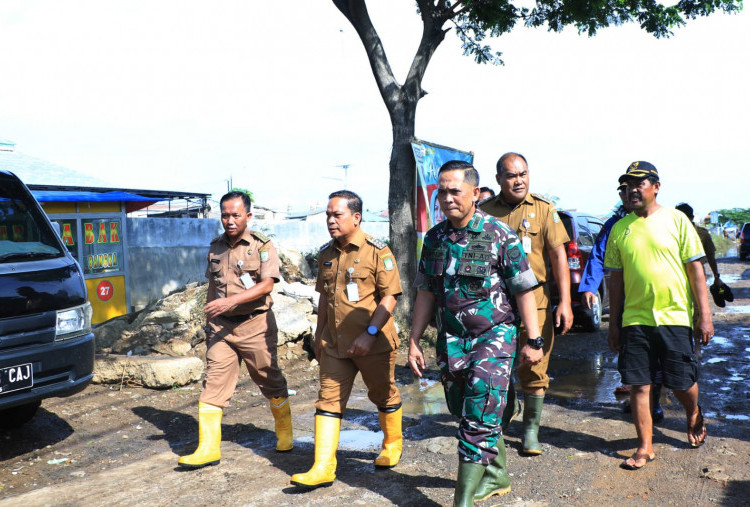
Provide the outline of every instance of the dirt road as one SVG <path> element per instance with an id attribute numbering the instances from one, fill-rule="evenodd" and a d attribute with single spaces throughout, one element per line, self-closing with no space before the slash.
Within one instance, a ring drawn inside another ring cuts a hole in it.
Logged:
<path id="1" fill-rule="evenodd" d="M 178 456 L 192 452 L 197 442 L 196 411 L 199 385 L 162 392 L 122 386 L 91 386 L 74 398 L 46 400 L 37 416 L 20 430 L 0 431 L 0 504 L 9 505 L 193 504 L 198 505 L 451 505 L 457 462 L 454 420 L 446 413 L 434 366 L 424 386 L 420 386 L 404 366 L 396 370 L 405 400 L 405 448 L 402 462 L 392 470 L 376 471 L 372 465 L 379 439 L 377 413 L 358 382 L 345 419 L 338 457 L 338 478 L 333 486 L 302 494 L 289 485 L 290 474 L 307 470 L 312 462 L 313 404 L 317 394 L 317 369 L 302 361 L 284 365 L 293 396 L 296 449 L 283 455 L 274 451 L 273 421 L 266 401 L 246 375 L 223 419 L 222 462 L 217 466 L 184 472 L 176 467 Z M 703 350 L 701 387 L 709 437 L 703 448 L 692 449 L 686 444 L 684 415 L 672 393 L 662 396 L 666 417 L 655 429 L 656 460 L 641 471 L 627 472 L 617 466 L 636 447 L 635 430 L 612 391 L 618 380 L 612 354 L 606 348 L 606 327 L 597 333 L 574 333 L 556 340 L 553 387 L 548 396 L 540 435 L 544 453 L 537 457 L 520 456 L 520 423 L 514 421 L 506 437 L 513 492 L 481 505 L 638 504 L 747 505 L 750 492 L 750 269 L 735 258 L 721 262 L 721 273 L 731 275 L 736 301 L 715 314 L 717 339 Z"/>

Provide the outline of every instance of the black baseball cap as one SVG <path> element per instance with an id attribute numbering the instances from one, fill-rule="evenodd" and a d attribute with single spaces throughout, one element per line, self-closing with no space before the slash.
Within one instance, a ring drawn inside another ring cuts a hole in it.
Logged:
<path id="1" fill-rule="evenodd" d="M 619 183 L 625 183 L 627 179 L 633 178 L 644 179 L 651 176 L 655 177 L 658 182 L 659 180 L 658 171 L 654 165 L 645 161 L 637 161 L 630 164 L 625 174 L 621 175 L 618 180 Z"/>

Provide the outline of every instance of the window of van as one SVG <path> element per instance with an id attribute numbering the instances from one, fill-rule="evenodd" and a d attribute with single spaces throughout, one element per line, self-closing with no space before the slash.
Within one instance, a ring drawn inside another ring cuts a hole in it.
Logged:
<path id="1" fill-rule="evenodd" d="M 26 193 L 20 183 L 14 180 L 4 181 L 0 189 L 0 263 L 7 262 L 14 262 L 44 258 L 60 257 L 64 255 L 52 230 L 46 223 L 45 218 L 31 199 Z"/>

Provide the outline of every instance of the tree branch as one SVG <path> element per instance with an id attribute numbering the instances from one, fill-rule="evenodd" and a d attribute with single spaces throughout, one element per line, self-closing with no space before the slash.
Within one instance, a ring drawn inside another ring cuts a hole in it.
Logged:
<path id="1" fill-rule="evenodd" d="M 369 62 L 377 85 L 388 111 L 392 114 L 399 100 L 402 88 L 396 80 L 391 68 L 383 46 L 378 34 L 373 25 L 366 7 L 365 0 L 333 0 L 334 4 L 353 26 L 360 38 L 366 51 Z"/>
<path id="2" fill-rule="evenodd" d="M 417 100 L 427 93 L 420 87 L 428 65 L 435 51 L 443 40 L 447 31 L 442 28 L 445 22 L 453 16 L 451 6 L 438 7 L 430 0 L 417 0 L 418 5 L 423 24 L 423 30 L 421 40 L 413 60 L 404 85 L 406 92 L 412 99 Z"/>

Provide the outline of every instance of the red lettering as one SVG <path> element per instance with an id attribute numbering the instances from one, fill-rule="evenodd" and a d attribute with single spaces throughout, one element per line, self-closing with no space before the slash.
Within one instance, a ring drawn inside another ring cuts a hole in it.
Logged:
<path id="1" fill-rule="evenodd" d="M 118 243 L 120 242 L 119 231 L 119 222 L 110 222 L 110 240 L 109 238 L 110 243 Z"/>
<path id="2" fill-rule="evenodd" d="M 94 242 L 93 223 L 84 223 L 85 239 L 85 244 L 93 244 Z"/>
<path id="3" fill-rule="evenodd" d="M 100 222 L 102 223 L 99 223 L 99 231 L 97 241 L 97 243 L 101 244 L 102 243 L 108 243 L 106 229 L 106 225 L 104 222 Z"/>
<path id="4" fill-rule="evenodd" d="M 68 223 L 64 223 L 63 226 L 62 238 L 63 242 L 66 246 L 74 246 L 75 242 L 72 234 L 71 225 Z"/>

